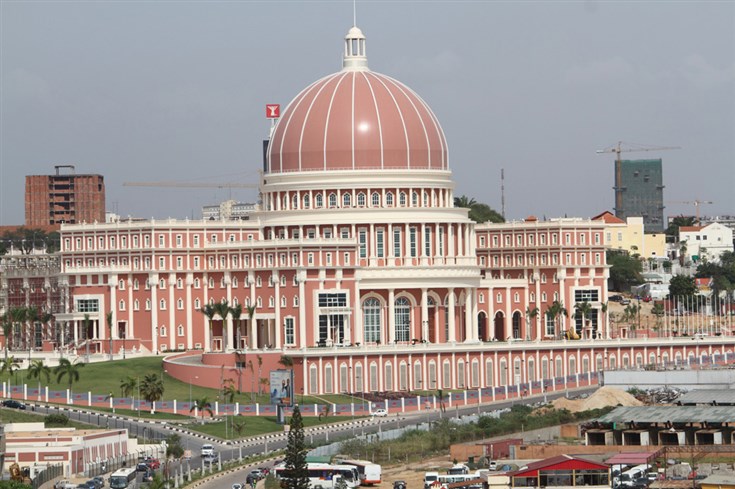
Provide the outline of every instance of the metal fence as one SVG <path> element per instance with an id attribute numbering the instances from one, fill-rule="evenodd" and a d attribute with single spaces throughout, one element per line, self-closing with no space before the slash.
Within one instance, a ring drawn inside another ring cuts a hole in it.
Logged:
<path id="1" fill-rule="evenodd" d="M 63 476 L 64 472 L 63 465 L 59 464 L 49 466 L 44 470 L 37 473 L 35 478 L 32 481 L 32 485 L 33 489 L 38 489 L 42 485 L 47 482 L 56 478 Z"/>

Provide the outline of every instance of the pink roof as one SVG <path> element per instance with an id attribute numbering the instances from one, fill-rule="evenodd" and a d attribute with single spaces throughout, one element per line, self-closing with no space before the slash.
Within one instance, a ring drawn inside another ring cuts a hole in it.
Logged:
<path id="1" fill-rule="evenodd" d="M 697 232 L 703 229 L 705 227 L 701 226 L 680 226 L 679 231 L 682 232 Z"/>
<path id="2" fill-rule="evenodd" d="M 276 126 L 268 149 L 269 173 L 307 171 L 377 169 L 448 169 L 447 143 L 439 122 L 427 104 L 414 91 L 388 76 L 365 70 L 339 72 L 318 80 L 299 93 L 288 106 Z"/>
<path id="3" fill-rule="evenodd" d="M 609 211 L 605 211 L 597 216 L 592 217 L 592 220 L 598 221 L 602 221 L 609 224 L 624 224 L 625 221 L 615 216 Z"/>

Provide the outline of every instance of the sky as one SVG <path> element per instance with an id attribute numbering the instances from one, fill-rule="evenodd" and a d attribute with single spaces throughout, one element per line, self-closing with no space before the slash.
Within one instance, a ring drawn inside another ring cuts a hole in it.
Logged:
<path id="1" fill-rule="evenodd" d="M 622 140 L 638 147 L 681 147 L 677 149 L 623 153 L 626 158 L 663 158 L 665 215 L 694 214 L 694 205 L 680 202 L 703 200 L 702 215 L 735 215 L 735 1 L 363 1 L 356 2 L 357 23 L 366 36 L 370 69 L 397 78 L 417 92 L 435 112 L 447 136 L 456 195 L 466 195 L 501 211 L 501 168 L 505 174 L 505 213 L 508 220 L 527 217 L 590 217 L 613 207 L 613 153 L 596 154 Z M 262 163 L 262 139 L 268 136 L 265 103 L 286 104 L 312 81 L 340 70 L 344 36 L 353 23 L 353 1 L 336 1 L 18 1 L 0 0 L 0 226 L 24 223 L 24 175 L 54 173 L 54 165 L 74 164 L 78 173 L 97 173 L 105 176 L 108 210 L 124 216 L 167 218 L 201 218 L 201 208 L 230 198 L 253 203 L 256 190 L 144 188 L 122 186 L 127 181 L 232 182 L 256 184 Z"/>

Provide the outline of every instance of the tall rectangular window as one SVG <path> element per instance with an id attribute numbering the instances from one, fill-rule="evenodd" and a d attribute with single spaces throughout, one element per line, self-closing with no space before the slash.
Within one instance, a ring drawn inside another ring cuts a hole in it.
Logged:
<path id="1" fill-rule="evenodd" d="M 393 253 L 394 257 L 401 257 L 401 229 L 397 227 L 393 231 Z"/>
<path id="2" fill-rule="evenodd" d="M 431 237 L 431 229 L 428 225 L 424 229 L 424 244 L 425 248 L 424 253 L 426 257 L 432 256 Z"/>
<path id="3" fill-rule="evenodd" d="M 384 229 L 376 229 L 376 257 L 384 257 Z"/>
<path id="4" fill-rule="evenodd" d="M 295 342 L 294 318 L 290 317 L 285 318 L 285 343 L 288 345 L 293 345 Z"/>
<path id="5" fill-rule="evenodd" d="M 409 241 L 410 257 L 417 257 L 417 231 L 415 227 L 411 227 L 409 230 Z"/>
<path id="6" fill-rule="evenodd" d="M 365 229 L 360 229 L 358 233 L 359 253 L 360 258 L 367 258 L 367 233 Z"/>
<path id="7" fill-rule="evenodd" d="M 437 245 L 437 255 L 442 256 L 444 256 L 444 228 L 439 226 L 437 230 L 438 234 L 437 239 L 438 240 Z M 482 238 L 483 238 L 484 241 L 484 235 Z"/>

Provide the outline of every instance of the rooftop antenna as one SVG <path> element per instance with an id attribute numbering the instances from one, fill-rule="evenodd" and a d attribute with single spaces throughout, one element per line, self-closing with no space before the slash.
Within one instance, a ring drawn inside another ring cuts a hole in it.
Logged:
<path id="1" fill-rule="evenodd" d="M 355 27 L 357 26 L 356 19 L 356 0 L 353 0 L 353 27 Z"/>

